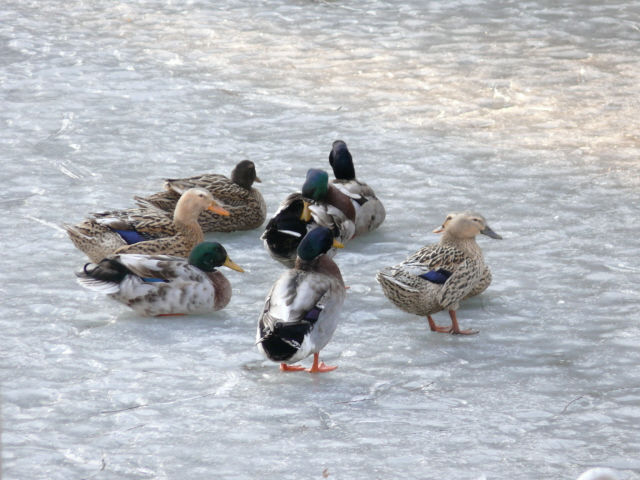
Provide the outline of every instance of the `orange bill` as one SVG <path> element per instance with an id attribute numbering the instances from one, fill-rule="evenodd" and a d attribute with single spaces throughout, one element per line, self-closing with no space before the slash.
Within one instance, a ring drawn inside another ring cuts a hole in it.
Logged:
<path id="1" fill-rule="evenodd" d="M 228 216 L 231 214 L 230 213 L 215 202 L 212 202 L 207 209 L 208 210 L 220 215 Z"/>

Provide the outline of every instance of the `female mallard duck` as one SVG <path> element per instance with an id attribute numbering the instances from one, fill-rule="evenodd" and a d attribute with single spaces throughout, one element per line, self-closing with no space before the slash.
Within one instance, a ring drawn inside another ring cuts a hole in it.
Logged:
<path id="1" fill-rule="evenodd" d="M 345 297 L 345 286 L 338 266 L 325 254 L 333 247 L 342 248 L 342 244 L 335 240 L 331 231 L 325 227 L 318 227 L 306 234 L 298 247 L 295 267 L 282 275 L 275 283 L 267 296 L 257 331 L 257 345 L 260 352 L 268 359 L 281 363 L 280 368 L 285 371 L 304 370 L 302 366 L 290 365 L 314 353 L 313 366 L 306 371 L 315 373 L 335 370 L 336 366 L 328 366 L 319 361 L 319 352 L 327 345 L 336 329 Z"/>
<path id="2" fill-rule="evenodd" d="M 74 226 L 63 225 L 75 246 L 86 254 L 92 262 L 98 263 L 108 255 L 124 253 L 159 254 L 187 257 L 193 248 L 204 240 L 204 235 L 197 221 L 198 215 L 205 210 L 210 210 L 220 215 L 228 215 L 227 211 L 219 206 L 208 191 L 201 188 L 194 188 L 187 191 L 180 199 L 172 217 L 168 213 L 152 208 L 117 211 L 94 214 L 96 218 L 87 220 Z"/>
<path id="3" fill-rule="evenodd" d="M 220 310 L 228 304 L 232 295 L 231 284 L 221 272 L 217 271 L 216 267 L 225 266 L 243 273 L 243 269 L 231 261 L 223 246 L 215 242 L 204 242 L 199 244 L 191 251 L 188 261 L 183 258 L 165 255 L 141 255 L 133 254 L 111 255 L 89 268 L 89 264 L 85 265 L 83 271 L 76 274 L 81 285 L 87 288 L 107 295 L 111 298 L 131 308 L 142 316 L 154 316 L 202 314 Z"/>
<path id="4" fill-rule="evenodd" d="M 329 228 L 338 242 L 345 243 L 352 238 L 355 230 L 355 209 L 348 196 L 328 182 L 328 175 L 326 171 L 315 169 L 309 169 L 301 193 L 295 193 L 288 196 L 281 204 L 279 209 L 268 223 L 264 232 L 261 237 L 267 250 L 274 259 L 282 263 L 289 268 L 293 268 L 296 260 L 297 248 L 307 232 L 321 226 Z M 326 254 L 332 258 L 336 254 L 336 249 L 332 249 Z"/>
<path id="5" fill-rule="evenodd" d="M 459 330 L 456 314 L 460 301 L 482 293 L 491 283 L 491 272 L 485 263 L 482 251 L 474 238 L 480 233 L 496 239 L 502 238 L 489 227 L 483 215 L 468 211 L 463 213 L 455 212 L 448 215 L 444 223 L 434 233 L 444 232 L 439 243 L 423 247 L 414 254 L 398 265 L 386 268 L 377 273 L 376 279 L 380 284 L 386 297 L 401 310 L 421 316 L 427 316 L 431 331 L 460 334 L 473 334 L 479 332 L 472 330 Z M 453 322 L 451 327 L 437 326 L 430 315 L 447 309 Z"/>
<path id="6" fill-rule="evenodd" d="M 254 182 L 262 183 L 257 176 L 254 163 L 248 160 L 243 160 L 236 165 L 231 174 L 231 180 L 220 174 L 208 174 L 182 179 L 165 179 L 165 190 L 144 199 L 136 198 L 137 200 L 148 203 L 168 212 L 173 212 L 180 197 L 187 189 L 195 187 L 205 188 L 213 195 L 214 199 L 228 211 L 230 215 L 222 217 L 206 211 L 201 213 L 198 221 L 204 232 L 230 232 L 238 230 L 249 230 L 261 227 L 266 217 L 266 204 L 262 195 L 258 190 L 252 187 Z"/>
<path id="7" fill-rule="evenodd" d="M 329 161 L 336 178 L 331 182 L 350 198 L 356 211 L 355 233 L 354 237 L 362 235 L 371 231 L 379 227 L 384 221 L 386 214 L 384 207 L 381 202 L 376 196 L 372 188 L 365 183 L 356 179 L 355 171 L 351 154 L 349 151 L 345 142 L 341 140 L 335 140 L 333 144 L 329 157 Z"/>

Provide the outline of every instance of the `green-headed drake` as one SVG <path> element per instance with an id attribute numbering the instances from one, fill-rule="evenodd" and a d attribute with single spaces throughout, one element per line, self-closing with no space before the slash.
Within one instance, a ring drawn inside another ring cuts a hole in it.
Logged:
<path id="1" fill-rule="evenodd" d="M 231 284 L 217 268 L 224 266 L 243 273 L 241 268 L 230 259 L 224 247 L 217 242 L 204 242 L 197 245 L 191 252 L 188 260 L 176 256 L 130 254 L 112 255 L 104 259 L 96 265 L 86 264 L 82 271 L 76 274 L 81 285 L 91 290 L 105 294 L 144 316 L 204 314 L 219 310 L 227 306 L 232 296 Z"/>

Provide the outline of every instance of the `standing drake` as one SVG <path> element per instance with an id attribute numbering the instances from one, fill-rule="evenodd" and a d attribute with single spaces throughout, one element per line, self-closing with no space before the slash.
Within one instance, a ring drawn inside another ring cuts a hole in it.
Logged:
<path id="1" fill-rule="evenodd" d="M 189 188 L 198 187 L 205 188 L 212 194 L 214 199 L 228 211 L 230 215 L 222 217 L 206 211 L 200 214 L 198 221 L 204 232 L 231 232 L 237 230 L 248 230 L 259 228 L 263 223 L 266 217 L 266 204 L 262 195 L 253 185 L 254 182 L 262 183 L 256 173 L 255 164 L 249 160 L 242 160 L 236 166 L 231 173 L 230 179 L 220 174 L 206 174 L 183 179 L 165 179 L 165 190 L 144 199 L 137 199 L 171 213 L 173 212 L 180 197 Z"/>
<path id="2" fill-rule="evenodd" d="M 386 216 L 386 212 L 382 203 L 376 196 L 372 188 L 365 183 L 356 179 L 355 169 L 353 163 L 352 156 L 345 142 L 341 140 L 335 140 L 333 144 L 329 157 L 329 161 L 334 173 L 335 179 L 331 182 L 346 195 L 350 197 L 356 211 L 355 232 L 354 237 L 365 234 L 379 227 L 383 222 Z"/>
<path id="3" fill-rule="evenodd" d="M 345 286 L 338 266 L 325 254 L 333 247 L 342 248 L 342 244 L 334 240 L 333 234 L 327 227 L 317 227 L 306 235 L 298 247 L 295 267 L 282 275 L 275 283 L 267 296 L 257 331 L 257 345 L 260 352 L 269 360 L 280 362 L 280 369 L 284 371 L 295 371 L 304 370 L 303 366 L 291 365 L 314 353 L 313 366 L 306 371 L 314 373 L 335 370 L 336 366 L 328 366 L 319 361 L 319 352 L 328 344 L 334 333 L 338 323 L 345 297 Z"/>
<path id="4" fill-rule="evenodd" d="M 81 285 L 87 288 L 107 295 L 111 298 L 131 308 L 138 313 L 145 316 L 155 316 L 201 314 L 217 311 L 227 306 L 232 296 L 231 283 L 216 268 L 222 265 L 240 272 L 244 270 L 231 260 L 223 246 L 215 242 L 204 242 L 197 245 L 190 254 L 188 261 L 183 258 L 164 255 L 148 255 L 126 254 L 109 256 L 96 265 L 86 264 L 82 272 L 76 274 Z"/>
<path id="5" fill-rule="evenodd" d="M 319 169 L 309 169 L 301 193 L 295 193 L 290 195 L 281 203 L 280 207 L 268 223 L 264 232 L 261 237 L 267 250 L 272 257 L 289 268 L 294 268 L 297 250 L 301 241 L 309 231 L 321 226 L 329 228 L 337 241 L 344 244 L 352 238 L 355 230 L 355 224 L 356 212 L 350 198 L 329 182 L 327 172 Z M 326 254 L 332 258 L 336 254 L 336 249 L 332 249 Z"/>
<path id="6" fill-rule="evenodd" d="M 423 247 L 403 262 L 395 266 L 386 268 L 378 272 L 376 278 L 388 299 L 403 311 L 427 317 L 431 331 L 460 334 L 474 334 L 479 332 L 472 330 L 460 330 L 455 312 L 459 307 L 459 302 L 482 293 L 491 283 L 491 272 L 485 263 L 483 254 L 475 239 L 478 234 L 483 234 L 495 239 L 503 238 L 490 228 L 482 215 L 469 211 L 462 213 L 456 212 L 449 214 L 442 226 L 436 229 L 434 233 L 444 232 L 439 243 Z M 447 309 L 453 324 L 449 327 L 437 326 L 430 315 Z"/>
<path id="7" fill-rule="evenodd" d="M 88 220 L 76 225 L 63 225 L 75 246 L 86 254 L 93 263 L 98 263 L 108 255 L 124 253 L 159 254 L 187 257 L 195 245 L 204 241 L 204 235 L 196 219 L 202 211 L 209 210 L 220 215 L 228 215 L 227 211 L 219 206 L 208 191 L 200 188 L 191 188 L 181 197 L 172 216 L 166 212 L 153 208 L 116 211 L 94 214 L 97 218 Z"/>

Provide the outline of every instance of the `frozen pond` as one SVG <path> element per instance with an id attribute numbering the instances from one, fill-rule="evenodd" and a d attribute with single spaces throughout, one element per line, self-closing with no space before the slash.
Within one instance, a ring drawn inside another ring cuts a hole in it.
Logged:
<path id="1" fill-rule="evenodd" d="M 640 479 L 640 330 L 638 304 L 640 2 L 569 1 L 277 1 L 111 1 L 5 0 L 0 6 L 0 88 L 3 274 L 1 372 L 3 480 L 157 479 L 328 479 L 574 480 L 590 466 L 614 468 L 624 480 Z M 221 242 L 246 273 L 224 272 L 235 288 L 230 306 L 214 315 L 183 318 L 145 318 L 76 284 L 73 273 L 87 261 L 58 226 L 81 221 L 87 212 L 131 206 L 131 196 L 158 192 L 164 178 L 212 172 L 228 174 L 239 159 L 253 159 L 271 215 L 285 195 L 300 188 L 307 168 L 325 168 L 332 141 L 339 138 L 349 143 L 359 177 L 372 185 L 387 207 L 387 220 L 378 231 L 352 242 L 335 257 L 350 288 L 339 328 L 321 358 L 339 369 L 327 374 L 284 373 L 261 357 L 254 345 L 255 328 L 264 297 L 282 269 L 261 247 L 260 230 L 206 236 Z M 480 211 L 504 240 L 478 239 L 494 277 L 492 287 L 459 310 L 460 326 L 481 331 L 466 338 L 430 332 L 425 320 L 394 309 L 373 278 L 378 268 L 394 264 L 439 237 L 431 232 L 450 211 L 472 208 Z"/>

